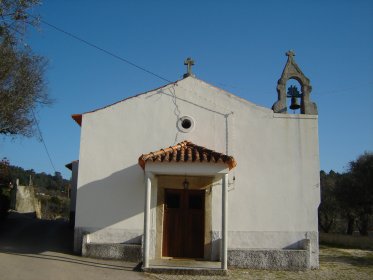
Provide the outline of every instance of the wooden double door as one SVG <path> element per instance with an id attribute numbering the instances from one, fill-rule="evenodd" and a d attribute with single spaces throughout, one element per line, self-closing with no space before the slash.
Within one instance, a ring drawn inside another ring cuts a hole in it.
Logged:
<path id="1" fill-rule="evenodd" d="M 164 223 L 163 230 L 163 256 L 167 257 L 190 258 L 204 258 L 204 236 L 205 220 L 205 191 L 201 190 L 189 190 L 167 189 L 165 191 Z"/>

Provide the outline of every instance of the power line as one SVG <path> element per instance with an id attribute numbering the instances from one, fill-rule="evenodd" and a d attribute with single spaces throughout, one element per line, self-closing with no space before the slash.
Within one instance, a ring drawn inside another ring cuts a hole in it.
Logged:
<path id="1" fill-rule="evenodd" d="M 40 138 L 41 142 L 42 142 L 45 149 L 46 153 L 48 157 L 52 167 L 55 172 L 57 172 L 52 160 L 50 154 L 48 150 L 40 129 L 39 124 L 37 120 L 33 109 L 31 109 L 32 114 L 38 131 Z"/>
<path id="2" fill-rule="evenodd" d="M 46 21 L 34 16 L 30 14 L 27 14 L 31 17 L 38 20 L 46 25 L 47 25 L 58 31 L 83 43 L 94 48 L 128 64 L 147 73 L 156 77 L 168 83 L 172 83 L 174 82 L 157 74 L 151 71 L 132 62 L 127 59 L 115 54 L 112 52 L 98 46 L 86 40 L 60 28 Z M 316 92 L 318 93 L 326 93 L 326 95 L 333 94 L 336 92 L 347 91 L 345 90 L 356 89 L 354 88 L 344 88 L 346 89 L 332 90 L 324 90 Z M 249 89 L 243 87 L 239 87 L 232 85 L 217 83 L 221 86 L 235 88 L 239 90 L 247 90 Z M 263 94 L 271 94 L 275 93 L 275 91 L 271 93 L 267 92 Z M 371 82 L 370 82 L 366 84 L 371 84 Z"/>
<path id="3" fill-rule="evenodd" d="M 145 72 L 158 78 L 168 83 L 172 83 L 173 82 L 168 79 L 163 77 L 132 62 L 127 59 L 120 56 L 114 53 L 96 45 L 86 40 L 60 28 L 44 20 L 40 19 L 39 19 L 42 23 L 62 33 L 79 41 L 102 52 L 130 65 Z M 36 19 L 38 19 L 37 18 L 31 15 L 30 16 L 32 17 Z"/>

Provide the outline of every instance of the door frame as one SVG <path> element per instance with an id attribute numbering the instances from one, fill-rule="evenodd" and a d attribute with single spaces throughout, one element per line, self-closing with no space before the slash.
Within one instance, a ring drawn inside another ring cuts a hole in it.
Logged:
<path id="1" fill-rule="evenodd" d="M 204 256 L 205 216 L 205 191 L 198 189 L 171 189 L 167 188 L 164 193 L 165 197 L 164 212 L 163 235 L 162 257 L 202 259 Z M 174 208 L 167 208 L 167 195 L 178 197 L 178 207 Z M 197 198 L 197 208 L 191 208 L 192 197 Z M 172 225 L 173 222 L 177 222 L 177 225 Z"/>
<path id="2" fill-rule="evenodd" d="M 164 258 L 168 259 L 171 257 L 163 257 L 162 249 L 163 245 L 164 212 L 165 189 L 183 189 L 183 183 L 186 177 L 189 184 L 189 189 L 194 190 L 205 190 L 204 213 L 204 253 L 203 260 L 211 260 L 212 254 L 212 193 L 213 177 L 207 176 L 193 176 L 163 175 L 159 175 L 157 178 L 157 196 L 156 217 L 155 258 Z"/>

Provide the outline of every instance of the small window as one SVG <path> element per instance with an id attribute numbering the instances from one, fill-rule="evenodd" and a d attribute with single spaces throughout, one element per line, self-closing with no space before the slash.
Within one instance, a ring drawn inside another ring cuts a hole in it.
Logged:
<path id="1" fill-rule="evenodd" d="M 180 131 L 186 133 L 190 132 L 194 129 L 195 123 L 194 119 L 192 117 L 188 116 L 184 116 L 180 118 L 177 123 L 177 126 Z"/>
<path id="2" fill-rule="evenodd" d="M 166 198 L 165 205 L 166 203 L 166 208 L 171 209 L 180 208 L 180 194 L 176 193 L 170 193 L 170 192 L 166 194 Z"/>
<path id="3" fill-rule="evenodd" d="M 199 194 L 194 194 L 196 195 L 191 194 L 190 196 L 189 194 L 189 209 L 203 209 L 203 196 Z"/>
<path id="4" fill-rule="evenodd" d="M 186 119 L 182 120 L 181 124 L 184 129 L 189 129 L 192 125 L 191 121 L 189 119 Z"/>

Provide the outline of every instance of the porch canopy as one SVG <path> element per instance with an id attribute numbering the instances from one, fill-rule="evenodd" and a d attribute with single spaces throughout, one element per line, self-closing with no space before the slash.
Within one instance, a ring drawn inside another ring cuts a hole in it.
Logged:
<path id="1" fill-rule="evenodd" d="M 145 183 L 146 191 L 144 215 L 144 237 L 143 268 L 149 268 L 150 228 L 150 212 L 151 190 L 151 179 L 154 174 L 181 175 L 214 176 L 221 179 L 222 183 L 222 229 L 221 268 L 227 270 L 227 213 L 228 205 L 227 201 L 228 187 L 228 172 L 237 165 L 235 159 L 231 156 L 200 146 L 196 145 L 189 141 L 183 141 L 173 146 L 156 151 L 141 155 L 138 160 L 139 165 L 145 170 Z"/>

